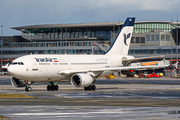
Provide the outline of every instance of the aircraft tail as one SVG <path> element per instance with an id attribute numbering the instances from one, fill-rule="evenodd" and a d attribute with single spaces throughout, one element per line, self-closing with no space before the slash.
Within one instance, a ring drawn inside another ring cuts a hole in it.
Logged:
<path id="1" fill-rule="evenodd" d="M 132 18 L 127 18 L 124 24 L 116 38 L 116 39 L 111 47 L 105 54 L 106 55 L 127 55 L 128 53 L 131 40 L 133 28 L 134 26 L 135 19 L 134 17 Z"/>

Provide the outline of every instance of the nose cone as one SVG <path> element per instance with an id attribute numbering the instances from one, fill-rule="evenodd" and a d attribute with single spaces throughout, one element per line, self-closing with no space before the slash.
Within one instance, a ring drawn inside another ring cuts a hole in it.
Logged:
<path id="1" fill-rule="evenodd" d="M 18 71 L 14 66 L 9 66 L 7 70 L 9 74 L 13 75 L 12 76 L 17 74 L 17 70 Z"/>
<path id="2" fill-rule="evenodd" d="M 24 70 L 25 72 L 25 66 L 21 65 L 10 65 L 7 70 L 9 74 L 16 78 L 22 79 L 25 73 Z"/>

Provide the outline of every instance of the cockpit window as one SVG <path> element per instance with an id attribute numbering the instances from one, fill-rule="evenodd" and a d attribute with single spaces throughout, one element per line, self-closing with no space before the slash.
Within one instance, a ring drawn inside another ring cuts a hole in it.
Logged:
<path id="1" fill-rule="evenodd" d="M 10 66 L 11 65 L 24 65 L 24 63 L 22 62 L 11 62 Z"/>
<path id="2" fill-rule="evenodd" d="M 17 65 L 17 62 L 14 62 L 13 65 Z"/>

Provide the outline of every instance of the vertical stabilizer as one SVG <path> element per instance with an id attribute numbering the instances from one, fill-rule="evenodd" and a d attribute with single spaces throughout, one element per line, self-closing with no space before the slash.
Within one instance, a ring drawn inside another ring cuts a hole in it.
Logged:
<path id="1" fill-rule="evenodd" d="M 106 55 L 127 55 L 129 50 L 130 43 L 133 29 L 135 20 L 134 16 L 133 18 L 127 18 L 117 37 L 110 49 L 104 54 Z"/>

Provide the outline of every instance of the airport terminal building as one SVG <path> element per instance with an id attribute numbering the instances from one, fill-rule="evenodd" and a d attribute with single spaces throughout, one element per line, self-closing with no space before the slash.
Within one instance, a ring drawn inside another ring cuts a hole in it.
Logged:
<path id="1" fill-rule="evenodd" d="M 125 22 L 109 22 L 107 23 L 92 23 L 62 24 L 40 25 L 35 25 L 16 27 L 12 27 L 11 29 L 18 30 L 22 32 L 22 36 L 4 36 L 0 38 L 2 45 L 2 49 L 1 47 L 2 53 L 1 58 L 4 64 L 20 56 L 30 54 L 104 54 L 110 47 L 114 41 L 117 35 L 124 23 Z M 176 59 L 177 55 L 179 58 L 180 48 L 179 44 L 180 42 L 179 31 L 178 27 L 180 24 L 175 22 L 157 21 L 137 21 L 134 26 L 129 53 L 131 55 L 138 57 L 153 55 L 165 55 L 166 59 Z"/>

